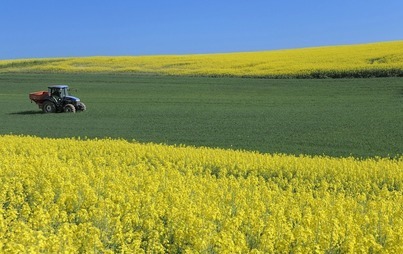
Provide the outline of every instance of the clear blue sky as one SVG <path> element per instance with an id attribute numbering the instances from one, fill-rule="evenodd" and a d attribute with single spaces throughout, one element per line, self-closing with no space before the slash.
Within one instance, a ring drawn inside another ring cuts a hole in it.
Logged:
<path id="1" fill-rule="evenodd" d="M 403 39 L 403 0 L 258 0 L 132 0 L 0 0 L 0 59 L 108 55 L 138 55 L 212 53 L 242 51 L 253 51 L 317 46 L 364 43 Z"/>

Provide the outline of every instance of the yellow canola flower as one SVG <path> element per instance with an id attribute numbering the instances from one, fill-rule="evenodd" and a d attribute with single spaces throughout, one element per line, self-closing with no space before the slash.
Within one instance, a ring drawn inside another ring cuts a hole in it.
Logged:
<path id="1" fill-rule="evenodd" d="M 41 59 L 0 60 L 0 72 L 64 72 L 97 73 L 101 72 L 112 73 L 129 73 L 194 76 L 222 76 L 245 77 L 288 78 L 315 78 L 370 77 L 403 76 L 403 41 L 386 42 L 354 45 L 334 46 L 254 52 L 248 52 L 217 54 L 173 55 L 140 56 L 98 57 Z"/>
<path id="2" fill-rule="evenodd" d="M 92 252 L 99 253 L 261 253 L 284 252 L 306 253 L 319 252 L 366 253 L 370 252 L 403 253 L 403 216 L 403 158 L 370 158 L 366 159 L 299 156 L 276 154 L 262 154 L 253 152 L 140 143 L 109 139 L 94 140 L 58 139 L 5 135 L 0 138 L 0 252 L 9 253 L 43 252 L 48 253 Z"/>

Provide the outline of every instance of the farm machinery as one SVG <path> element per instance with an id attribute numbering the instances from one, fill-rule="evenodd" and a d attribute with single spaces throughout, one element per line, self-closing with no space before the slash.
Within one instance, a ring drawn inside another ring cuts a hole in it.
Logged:
<path id="1" fill-rule="evenodd" d="M 86 110 L 85 104 L 81 102 L 79 98 L 69 95 L 68 90 L 69 92 L 69 87 L 66 85 L 54 85 L 48 87 L 48 91 L 42 91 L 34 92 L 29 94 L 29 99 L 35 102 L 44 113 L 68 112 L 73 113 L 77 111 L 82 111 Z"/>

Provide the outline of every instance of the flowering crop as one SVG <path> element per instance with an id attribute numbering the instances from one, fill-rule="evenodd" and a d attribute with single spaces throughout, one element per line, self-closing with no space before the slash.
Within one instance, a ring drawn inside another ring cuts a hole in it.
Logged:
<path id="1" fill-rule="evenodd" d="M 382 252 L 403 253 L 403 158 L 388 159 L 384 158 L 361 159 L 260 154 L 252 152 L 139 143 L 121 140 L 103 139 L 99 140 L 55 139 L 8 135 L 0 137 L 0 252 L 117 252 L 152 253 L 203 252 L 207 253 L 328 252 L 348 252 L 355 253 Z"/>
<path id="2" fill-rule="evenodd" d="M 330 77 L 334 78 L 351 77 L 378 77 L 403 76 L 403 41 L 344 46 L 323 47 L 243 53 L 156 56 L 122 57 L 96 57 L 74 58 L 45 59 L 9 60 L 0 61 L 0 72 L 108 72 L 113 73 L 120 72 L 161 74 L 168 75 L 215 76 L 286 78 L 321 78 Z"/>

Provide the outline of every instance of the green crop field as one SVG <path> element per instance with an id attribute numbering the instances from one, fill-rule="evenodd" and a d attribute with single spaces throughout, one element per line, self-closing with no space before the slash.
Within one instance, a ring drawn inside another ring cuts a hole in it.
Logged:
<path id="1" fill-rule="evenodd" d="M 267 79 L 190 77 L 178 77 L 128 74 L 39 74 L 3 73 L 0 77 L 0 113 L 1 117 L 0 134 L 20 134 L 53 137 L 106 137 L 132 139 L 142 142 L 177 144 L 251 150 L 262 152 L 296 154 L 324 154 L 334 156 L 395 156 L 403 152 L 403 83 L 401 78 L 349 79 L 286 79 L 282 80 Z M 87 112 L 72 114 L 43 114 L 34 103 L 30 103 L 27 93 L 45 89 L 52 84 L 67 84 L 72 88 L 71 93 L 81 99 L 87 106 Z"/>

